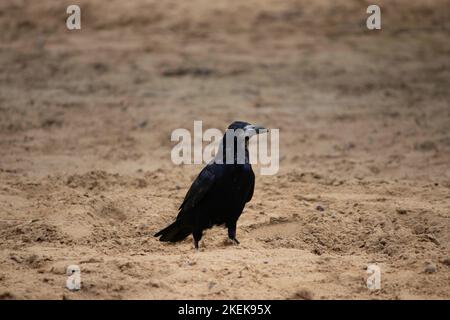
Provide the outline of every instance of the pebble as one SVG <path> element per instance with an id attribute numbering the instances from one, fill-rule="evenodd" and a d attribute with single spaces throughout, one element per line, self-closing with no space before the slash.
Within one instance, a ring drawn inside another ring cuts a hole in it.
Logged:
<path id="1" fill-rule="evenodd" d="M 450 266 L 450 258 L 447 257 L 447 258 L 442 259 L 441 263 L 442 261 L 442 265 L 443 264 L 447 266 Z"/>
<path id="2" fill-rule="evenodd" d="M 216 284 L 216 283 L 212 281 L 208 283 L 208 289 L 211 290 Z"/>
<path id="3" fill-rule="evenodd" d="M 430 273 L 435 273 L 437 272 L 437 268 L 435 264 L 431 263 L 428 263 L 425 268 L 425 273 L 432 274 Z"/>

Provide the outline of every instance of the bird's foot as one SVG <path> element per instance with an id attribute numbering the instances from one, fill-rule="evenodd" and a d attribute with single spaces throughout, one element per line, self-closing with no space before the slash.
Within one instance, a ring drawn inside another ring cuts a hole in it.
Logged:
<path id="1" fill-rule="evenodd" d="M 230 238 L 230 239 L 235 245 L 239 245 L 241 243 L 235 238 Z"/>

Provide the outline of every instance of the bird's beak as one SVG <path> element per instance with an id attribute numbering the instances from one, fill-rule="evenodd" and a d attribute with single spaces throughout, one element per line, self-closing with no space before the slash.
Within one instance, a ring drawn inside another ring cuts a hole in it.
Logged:
<path id="1" fill-rule="evenodd" d="M 267 129 L 261 126 L 255 125 L 248 125 L 244 128 L 244 132 L 246 137 L 250 137 L 254 136 L 258 134 L 264 133 L 268 131 Z"/>
<path id="2" fill-rule="evenodd" d="M 257 134 L 265 133 L 268 132 L 268 129 L 264 128 L 266 127 L 255 125 L 254 127 L 254 131 L 255 130 Z"/>

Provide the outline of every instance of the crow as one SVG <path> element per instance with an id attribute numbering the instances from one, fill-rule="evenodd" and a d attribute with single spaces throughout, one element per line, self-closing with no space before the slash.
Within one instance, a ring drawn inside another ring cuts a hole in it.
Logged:
<path id="1" fill-rule="evenodd" d="M 255 182 L 255 176 L 249 161 L 248 142 L 251 137 L 267 131 L 267 129 L 241 121 L 235 121 L 228 128 L 220 143 L 219 150 L 214 158 L 200 173 L 192 184 L 179 208 L 178 216 L 174 222 L 154 235 L 161 241 L 174 242 L 182 241 L 192 233 L 196 250 L 199 248 L 199 242 L 203 235 L 203 231 L 217 225 L 224 225 L 228 230 L 228 236 L 236 245 L 240 243 L 236 237 L 236 225 L 246 203 L 250 201 L 253 195 Z"/>

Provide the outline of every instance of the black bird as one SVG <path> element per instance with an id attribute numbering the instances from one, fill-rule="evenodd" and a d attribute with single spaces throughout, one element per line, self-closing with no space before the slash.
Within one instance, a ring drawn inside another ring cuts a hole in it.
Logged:
<path id="1" fill-rule="evenodd" d="M 155 234 L 155 237 L 160 237 L 159 241 L 176 242 L 181 241 L 192 233 L 196 250 L 203 235 L 203 231 L 217 225 L 224 225 L 228 230 L 228 236 L 235 244 L 239 244 L 236 235 L 236 225 L 246 203 L 250 201 L 253 195 L 255 182 L 255 176 L 249 161 L 248 142 L 251 136 L 268 131 L 264 128 L 241 121 L 235 121 L 230 125 L 221 142 L 217 155 L 200 173 L 191 186 L 180 207 L 176 221 Z"/>

